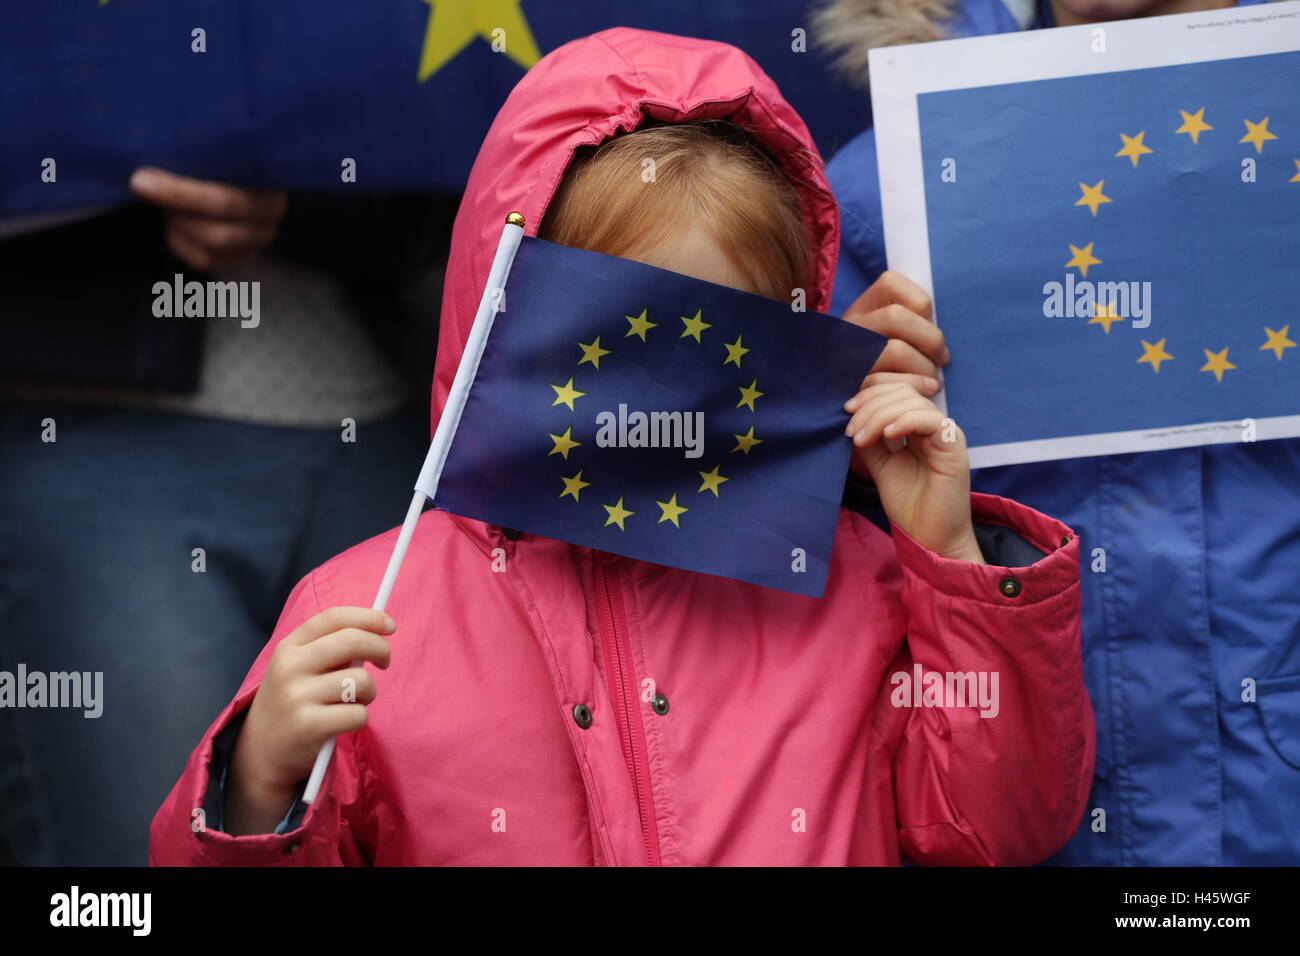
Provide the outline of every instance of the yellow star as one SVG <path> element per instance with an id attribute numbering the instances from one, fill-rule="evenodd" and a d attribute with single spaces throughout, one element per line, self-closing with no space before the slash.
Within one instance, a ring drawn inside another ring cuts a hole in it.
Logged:
<path id="1" fill-rule="evenodd" d="M 1175 358 L 1164 350 L 1167 339 L 1162 339 L 1153 345 L 1141 339 L 1144 352 L 1143 356 L 1136 361 L 1140 363 L 1150 363 L 1154 372 L 1158 373 L 1161 362 Z"/>
<path id="2" fill-rule="evenodd" d="M 696 493 L 701 493 L 707 490 L 712 492 L 716 497 L 720 497 L 719 488 L 722 483 L 730 480 L 729 478 L 720 475 L 720 464 L 709 472 L 700 471 L 699 474 L 704 481 Z"/>
<path id="3" fill-rule="evenodd" d="M 1262 152 L 1263 143 L 1268 140 L 1277 139 L 1276 135 L 1270 132 L 1267 127 L 1270 117 L 1266 117 L 1261 121 L 1255 124 L 1248 120 L 1243 120 L 1248 131 L 1238 142 L 1243 143 L 1250 143 L 1254 145 L 1258 153 Z"/>
<path id="4" fill-rule="evenodd" d="M 643 309 L 640 315 L 636 317 L 630 316 L 625 316 L 631 326 L 625 336 L 628 337 L 635 335 L 639 336 L 644 343 L 646 340 L 646 333 L 651 328 L 657 327 L 657 323 L 654 323 L 648 320 L 647 315 L 648 309 Z"/>
<path id="5" fill-rule="evenodd" d="M 1086 278 L 1088 269 L 1092 265 L 1101 264 L 1102 260 L 1093 257 L 1093 249 L 1094 243 L 1090 242 L 1085 247 L 1081 248 L 1068 244 L 1073 256 L 1064 266 L 1065 268 L 1078 267 L 1082 275 Z"/>
<path id="6" fill-rule="evenodd" d="M 689 336 L 693 337 L 698 342 L 702 342 L 701 337 L 702 331 L 712 327 L 711 324 L 706 323 L 701 319 L 702 310 L 698 310 L 694 318 L 680 317 L 686 326 L 679 338 L 683 338 Z"/>
<path id="7" fill-rule="evenodd" d="M 1141 131 L 1135 137 L 1130 137 L 1124 134 L 1120 134 L 1123 144 L 1122 149 L 1113 155 L 1117 157 L 1124 156 L 1130 158 L 1133 166 L 1137 166 L 1141 155 L 1153 153 L 1152 149 L 1144 145 L 1145 131 Z"/>
<path id="8" fill-rule="evenodd" d="M 582 443 L 571 439 L 571 426 L 568 427 L 563 435 L 548 434 L 554 443 L 554 448 L 548 453 L 548 457 L 559 452 L 566 461 L 569 451 Z"/>
<path id="9" fill-rule="evenodd" d="M 1096 216 L 1099 204 L 1108 203 L 1112 200 L 1102 194 L 1102 188 L 1104 184 L 1103 180 L 1090 187 L 1079 181 L 1083 195 L 1074 205 L 1079 206 L 1088 206 L 1092 215 Z"/>
<path id="10" fill-rule="evenodd" d="M 569 477 L 561 476 L 564 486 L 564 491 L 558 496 L 562 498 L 568 495 L 572 495 L 576 501 L 580 501 L 580 493 L 583 488 L 587 487 L 591 484 L 582 480 L 583 470 L 580 470 L 575 476 Z"/>
<path id="11" fill-rule="evenodd" d="M 1199 371 L 1204 372 L 1209 371 L 1213 372 L 1218 382 L 1222 382 L 1223 372 L 1238 368 L 1227 359 L 1228 347 L 1217 353 L 1213 353 L 1207 349 L 1203 349 L 1207 362 Z"/>
<path id="12" fill-rule="evenodd" d="M 1109 334 L 1111 324 L 1118 321 L 1126 321 L 1125 317 L 1118 315 L 1114 310 L 1113 304 L 1103 305 L 1097 302 L 1094 306 L 1094 317 L 1089 320 L 1088 324 L 1102 324 L 1105 334 Z"/>
<path id="13" fill-rule="evenodd" d="M 423 82 L 449 62 L 476 38 L 480 37 L 492 45 L 494 52 L 503 52 L 526 71 L 542 57 L 520 7 L 521 0 L 423 0 L 431 7 L 426 29 L 417 80 Z"/>
<path id="14" fill-rule="evenodd" d="M 757 383 L 756 379 L 747 387 L 739 387 L 741 398 L 736 407 L 748 406 L 751 411 L 756 411 L 755 404 L 756 399 L 765 395 L 765 393 L 757 389 Z"/>
<path id="15" fill-rule="evenodd" d="M 1176 130 L 1176 134 L 1186 133 L 1190 135 L 1194 144 L 1198 144 L 1198 139 L 1201 132 L 1215 129 L 1204 121 L 1205 108 L 1203 107 L 1194 114 L 1179 109 L 1183 121 L 1182 125 Z"/>
<path id="16" fill-rule="evenodd" d="M 1293 159 L 1297 169 L 1296 174 L 1288 181 L 1291 183 L 1300 183 L 1300 159 Z"/>
<path id="17" fill-rule="evenodd" d="M 754 437 L 754 428 L 752 425 L 745 435 L 733 434 L 738 442 L 737 446 L 730 451 L 741 451 L 747 455 L 752 447 L 764 440 Z"/>
<path id="18" fill-rule="evenodd" d="M 1276 331 L 1265 326 L 1267 337 L 1266 343 L 1260 346 L 1260 350 L 1274 350 L 1278 360 L 1283 359 L 1283 353 L 1286 348 L 1297 347 L 1297 343 L 1288 339 L 1289 329 L 1289 324 Z"/>
<path id="19" fill-rule="evenodd" d="M 608 354 L 611 354 L 611 350 L 603 349 L 600 344 L 600 338 L 598 335 L 592 344 L 579 343 L 579 347 L 583 352 L 583 356 L 578 363 L 580 365 L 587 362 L 591 362 L 595 368 L 599 369 L 599 362 L 601 357 Z"/>
<path id="20" fill-rule="evenodd" d="M 621 496 L 615 505 L 602 505 L 608 513 L 608 517 L 603 526 L 607 526 L 614 524 L 621 530 L 625 531 L 624 522 L 626 518 L 636 513 L 624 508 L 624 500 Z"/>
<path id="21" fill-rule="evenodd" d="M 575 399 L 583 396 L 587 393 L 576 390 L 573 386 L 573 380 L 572 376 L 564 386 L 550 385 L 556 391 L 556 397 L 552 404 L 553 406 L 557 405 L 564 404 L 572 411 L 575 411 L 574 403 Z"/>
<path id="22" fill-rule="evenodd" d="M 671 521 L 676 527 L 680 528 L 679 516 L 690 509 L 678 505 L 677 500 L 677 495 L 675 492 L 668 502 L 662 502 L 656 501 L 656 503 L 661 509 L 661 516 L 658 523 L 662 523 L 665 521 Z"/>
<path id="23" fill-rule="evenodd" d="M 749 353 L 750 349 L 743 347 L 742 342 L 742 336 L 738 334 L 737 342 L 729 344 L 723 343 L 729 355 L 724 362 L 724 366 L 734 361 L 739 369 L 743 355 Z"/>

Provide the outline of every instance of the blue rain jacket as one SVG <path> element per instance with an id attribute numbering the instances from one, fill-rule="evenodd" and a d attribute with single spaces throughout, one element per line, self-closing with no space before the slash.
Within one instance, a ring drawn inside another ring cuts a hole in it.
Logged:
<path id="1" fill-rule="evenodd" d="M 972 475 L 975 490 L 1007 496 L 1060 519 L 1078 531 L 1082 542 L 1085 675 L 1098 722 L 1096 774 L 1089 808 L 1075 837 L 1051 862 L 1082 865 L 1300 865 L 1300 440 L 1279 440 L 981 469 Z M 841 205 L 843 239 L 831 312 L 841 314 L 886 267 L 873 130 L 867 129 L 832 158 L 828 173 Z M 1052 26 L 1046 6 L 1009 8 L 999 0 L 966 0 L 948 30 L 955 37 Z"/>

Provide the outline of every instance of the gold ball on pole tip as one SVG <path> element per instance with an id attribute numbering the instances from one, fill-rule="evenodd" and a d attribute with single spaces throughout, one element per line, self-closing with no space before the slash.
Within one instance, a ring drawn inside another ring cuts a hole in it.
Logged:
<path id="1" fill-rule="evenodd" d="M 525 226 L 525 218 L 520 212 L 510 212 L 505 219 L 507 225 L 515 225 L 521 227 L 521 228 Z"/>

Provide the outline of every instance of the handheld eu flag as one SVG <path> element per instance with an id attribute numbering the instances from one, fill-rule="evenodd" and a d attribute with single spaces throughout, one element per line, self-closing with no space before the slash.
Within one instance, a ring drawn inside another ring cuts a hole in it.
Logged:
<path id="1" fill-rule="evenodd" d="M 454 514 L 677 568 L 727 577 L 814 597 L 823 593 L 851 450 L 842 406 L 857 390 L 887 342 L 882 336 L 842 320 L 642 264 L 523 236 L 523 217 L 509 215 L 472 329 L 374 607 L 383 608 L 426 498 Z M 322 750 L 303 796 L 313 801 L 332 753 L 332 741 Z"/>
<path id="2" fill-rule="evenodd" d="M 814 596 L 822 594 L 851 449 L 842 404 L 859 388 L 885 341 L 874 333 L 819 313 L 795 313 L 785 304 L 623 259 L 525 237 L 515 257 L 498 312 L 436 482 L 425 476 L 418 487 L 437 505 L 458 514 L 599 550 Z"/>

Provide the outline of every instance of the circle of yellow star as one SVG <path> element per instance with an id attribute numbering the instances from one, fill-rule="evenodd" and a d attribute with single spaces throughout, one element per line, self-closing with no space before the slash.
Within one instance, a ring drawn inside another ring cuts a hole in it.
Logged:
<path id="1" fill-rule="evenodd" d="M 1242 143 L 1250 143 L 1255 146 L 1257 153 L 1261 153 L 1264 142 L 1268 140 L 1277 139 L 1277 136 L 1268 130 L 1269 116 L 1255 124 L 1248 120 L 1242 120 L 1249 131 L 1237 142 Z"/>
<path id="2" fill-rule="evenodd" d="M 548 454 L 548 456 L 559 453 L 566 461 L 569 451 L 578 446 L 582 443 L 571 439 L 571 426 L 566 429 L 563 435 L 548 434 L 554 443 L 554 447 Z"/>
<path id="3" fill-rule="evenodd" d="M 738 368 L 741 366 L 741 358 L 751 350 L 742 346 L 742 336 L 738 334 L 738 337 L 735 343 L 724 343 L 728 356 L 724 361 L 724 366 L 734 361 Z"/>
<path id="4" fill-rule="evenodd" d="M 1164 347 L 1167 340 L 1163 338 L 1153 345 L 1144 340 L 1140 340 L 1144 350 L 1143 356 L 1138 359 L 1136 363 L 1147 363 L 1151 365 L 1154 372 L 1158 373 L 1161 362 L 1175 359 L 1172 355 L 1166 352 Z"/>
<path id="5" fill-rule="evenodd" d="M 1104 179 L 1091 187 L 1082 182 L 1078 184 L 1083 194 L 1081 198 L 1075 202 L 1075 206 L 1087 206 L 1094 217 L 1100 204 L 1113 201 L 1102 194 L 1102 188 L 1104 184 Z"/>
<path id="6" fill-rule="evenodd" d="M 702 471 L 698 472 L 703 481 L 696 493 L 701 493 L 707 491 L 711 491 L 716 497 L 720 497 L 719 490 L 721 483 L 731 480 L 730 478 L 720 475 L 720 464 L 709 472 Z"/>
<path id="7" fill-rule="evenodd" d="M 702 331 L 712 327 L 710 323 L 706 323 L 701 319 L 702 310 L 698 310 L 693 318 L 682 316 L 681 319 L 684 323 L 685 327 L 679 338 L 683 338 L 689 336 L 693 337 L 697 342 L 702 342 L 701 337 Z"/>
<path id="8" fill-rule="evenodd" d="M 754 437 L 754 428 L 752 425 L 745 435 L 733 434 L 738 442 L 737 446 L 730 451 L 741 451 L 747 455 L 752 447 L 764 440 Z"/>
<path id="9" fill-rule="evenodd" d="M 626 518 L 636 513 L 624 508 L 624 500 L 621 496 L 615 505 L 602 505 L 608 513 L 608 517 L 604 524 L 606 527 L 612 524 L 617 526 L 620 530 L 625 531 L 624 522 Z"/>
<path id="10" fill-rule="evenodd" d="M 589 362 L 596 368 L 599 369 L 599 362 L 601 357 L 605 355 L 611 354 L 611 350 L 603 349 L 600 344 L 600 336 L 597 336 L 595 340 L 590 344 L 578 343 L 583 353 L 583 357 L 578 362 L 579 365 Z"/>
<path id="11" fill-rule="evenodd" d="M 564 485 L 564 489 L 559 496 L 561 498 L 571 495 L 576 501 L 580 501 L 580 493 L 583 488 L 588 487 L 590 483 L 582 480 L 583 470 L 580 470 L 577 474 L 571 477 L 561 476 Z"/>
<path id="12" fill-rule="evenodd" d="M 1267 341 L 1260 346 L 1260 350 L 1274 350 L 1278 360 L 1283 359 L 1283 353 L 1286 348 L 1297 347 L 1297 343 L 1288 339 L 1289 329 L 1289 324 L 1284 326 L 1279 330 L 1275 331 L 1265 326 Z"/>
<path id="13" fill-rule="evenodd" d="M 480 37 L 490 44 L 495 44 L 499 35 L 503 40 L 502 52 L 524 69 L 528 69 L 541 59 L 541 54 L 520 6 L 521 0 L 475 0 L 469 4 L 461 0 L 424 0 L 430 7 L 417 78 L 422 83 L 449 62 L 475 39 Z"/>
<path id="14" fill-rule="evenodd" d="M 765 396 L 764 392 L 758 390 L 756 378 L 749 387 L 738 387 L 741 394 L 741 398 L 736 407 L 738 408 L 747 406 L 752 411 L 756 412 L 755 403 L 756 399 Z"/>
<path id="15" fill-rule="evenodd" d="M 648 309 L 643 309 L 639 316 L 624 316 L 630 324 L 630 328 L 624 337 L 639 336 L 643 342 L 647 341 L 646 336 L 647 331 L 652 328 L 657 327 L 658 324 L 648 320 L 647 315 Z"/>
<path id="16" fill-rule="evenodd" d="M 583 396 L 587 393 L 576 390 L 573 386 L 573 380 L 572 376 L 564 386 L 550 385 L 556 391 L 556 397 L 551 406 L 563 404 L 567 406 L 571 411 L 575 411 L 574 400 Z"/>
<path id="17" fill-rule="evenodd" d="M 1082 275 L 1086 279 L 1088 268 L 1093 265 L 1101 264 L 1102 260 L 1093 257 L 1093 251 L 1094 241 L 1081 248 L 1068 244 L 1073 256 L 1065 265 L 1065 268 L 1078 267 Z"/>
<path id="18" fill-rule="evenodd" d="M 1300 183 L 1300 159 L 1292 159 L 1296 166 L 1297 172 L 1289 181 L 1291 183 Z"/>
<path id="19" fill-rule="evenodd" d="M 1152 149 L 1144 145 L 1145 131 L 1140 131 L 1136 136 L 1130 137 L 1124 134 L 1119 134 L 1123 142 L 1122 148 L 1113 155 L 1117 157 L 1129 157 L 1134 168 L 1137 166 L 1141 155 L 1153 153 Z"/>
<path id="20" fill-rule="evenodd" d="M 668 502 L 662 502 L 656 501 L 656 503 L 661 509 L 661 516 L 658 523 L 669 521 L 676 527 L 680 528 L 679 516 L 689 510 L 688 508 L 678 505 L 677 500 L 677 495 L 675 492 Z"/>
<path id="21" fill-rule="evenodd" d="M 1224 371 L 1236 369 L 1236 365 L 1228 361 L 1227 356 L 1229 349 L 1225 348 L 1216 354 L 1207 349 L 1203 349 L 1207 362 L 1199 371 L 1204 372 L 1209 371 L 1213 372 L 1218 382 L 1222 382 Z"/>
<path id="22" fill-rule="evenodd" d="M 1102 324 L 1105 334 L 1109 334 L 1111 326 L 1114 322 L 1121 321 L 1126 321 L 1125 317 L 1118 315 L 1114 310 L 1114 304 L 1103 305 L 1097 302 L 1094 306 L 1094 317 L 1089 320 L 1088 324 Z"/>
<path id="23" fill-rule="evenodd" d="M 1198 139 L 1201 132 L 1215 129 L 1204 121 L 1205 108 L 1203 107 L 1193 114 L 1183 110 L 1179 110 L 1182 117 L 1183 123 L 1174 133 L 1179 134 L 1186 133 L 1190 136 L 1194 144 L 1198 144 Z"/>

